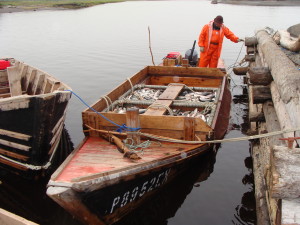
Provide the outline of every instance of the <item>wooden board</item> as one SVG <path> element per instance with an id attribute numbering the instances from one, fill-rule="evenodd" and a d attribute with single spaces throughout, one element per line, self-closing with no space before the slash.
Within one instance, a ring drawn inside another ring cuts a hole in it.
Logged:
<path id="1" fill-rule="evenodd" d="M 144 114 L 144 115 L 148 115 L 157 116 L 164 115 L 165 113 L 171 105 L 173 100 L 175 100 L 185 86 L 184 84 L 169 84 L 168 86 L 155 102 L 151 105 L 149 107 L 145 113 Z"/>
<path id="2" fill-rule="evenodd" d="M 145 115 L 157 116 L 161 116 L 164 115 L 167 110 L 167 107 L 170 107 L 172 103 L 172 100 L 161 100 L 157 99 L 153 104 L 149 106 L 147 110 L 144 114 Z"/>
<path id="3" fill-rule="evenodd" d="M 86 141 L 80 148 L 72 157 L 70 161 L 64 166 L 64 168 L 55 180 L 58 182 L 72 182 L 72 180 L 91 175 L 96 174 L 102 173 L 107 176 L 107 171 L 111 173 L 119 170 L 123 168 L 136 167 L 146 163 L 154 160 L 158 160 L 176 154 L 186 149 L 191 149 L 194 145 L 180 144 L 161 143 L 161 145 L 156 143 L 152 143 L 147 149 L 145 149 L 141 159 L 137 161 L 133 161 L 123 156 L 123 154 L 118 151 L 116 146 L 100 138 L 93 137 L 89 137 Z"/>
<path id="4" fill-rule="evenodd" d="M 166 90 L 160 95 L 158 99 L 161 100 L 175 100 L 180 93 L 184 87 L 186 85 L 182 84 L 169 84 Z"/>
<path id="5" fill-rule="evenodd" d="M 22 95 L 21 81 L 19 73 L 17 67 L 8 67 L 7 70 L 9 83 L 11 96 L 15 96 Z"/>
<path id="6" fill-rule="evenodd" d="M 153 129 L 168 130 L 183 131 L 184 127 L 184 117 L 176 116 L 154 116 L 140 115 L 140 124 L 143 129 Z M 83 123 L 89 125 L 94 128 L 99 128 L 98 125 L 105 126 L 113 126 L 111 123 L 95 113 L 89 112 L 84 112 L 83 115 Z M 110 113 L 102 113 L 104 116 L 118 124 L 122 124 L 126 123 L 126 114 Z M 212 130 L 201 118 L 195 118 L 195 131 L 210 132 Z"/>

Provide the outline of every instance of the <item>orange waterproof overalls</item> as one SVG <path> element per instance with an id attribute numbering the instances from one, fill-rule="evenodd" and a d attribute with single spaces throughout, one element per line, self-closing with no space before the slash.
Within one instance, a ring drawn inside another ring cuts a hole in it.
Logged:
<path id="1" fill-rule="evenodd" d="M 239 38 L 234 35 L 228 28 L 223 25 L 220 28 L 220 30 L 213 30 L 213 21 L 209 22 L 211 23 L 205 25 L 200 33 L 198 43 L 199 47 L 204 47 L 204 52 L 200 52 L 200 58 L 199 67 L 207 67 L 216 68 L 218 64 L 219 56 L 220 58 L 222 48 L 223 40 L 224 36 L 234 42 L 237 43 Z"/>

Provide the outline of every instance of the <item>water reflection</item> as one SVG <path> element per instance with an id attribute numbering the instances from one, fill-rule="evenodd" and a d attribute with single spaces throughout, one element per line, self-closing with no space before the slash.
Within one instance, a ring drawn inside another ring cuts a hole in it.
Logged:
<path id="1" fill-rule="evenodd" d="M 256 209 L 254 193 L 254 180 L 252 164 L 252 159 L 249 155 L 249 157 L 245 158 L 244 163 L 245 163 L 245 167 L 248 168 L 249 173 L 244 176 L 242 180 L 242 184 L 249 186 L 249 191 L 244 193 L 241 200 L 241 204 L 237 205 L 235 209 L 236 213 L 234 215 L 234 220 L 231 222 L 236 225 L 252 225 L 256 224 Z"/>
<path id="2" fill-rule="evenodd" d="M 51 175 L 66 158 L 70 152 L 74 149 L 73 144 L 67 130 L 65 128 L 62 133 L 62 137 L 59 144 L 57 153 L 52 161 L 50 168 L 45 172 L 44 177 L 35 180 L 29 179 L 28 174 L 20 175 L 22 174 L 16 174 L 10 167 L 10 170 L 0 170 L 0 207 L 6 210 L 37 223 L 45 225 L 62 224 L 70 224 L 74 225 L 79 224 L 68 214 L 46 195 L 46 186 Z"/>

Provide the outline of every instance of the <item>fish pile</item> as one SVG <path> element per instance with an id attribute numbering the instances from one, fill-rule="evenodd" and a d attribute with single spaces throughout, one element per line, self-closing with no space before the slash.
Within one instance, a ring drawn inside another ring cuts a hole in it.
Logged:
<path id="1" fill-rule="evenodd" d="M 185 90 L 179 94 L 176 100 L 182 101 L 195 102 L 211 102 L 215 101 L 216 95 L 216 91 L 199 91 Z M 144 88 L 136 90 L 125 98 L 127 100 L 143 101 L 148 100 L 157 100 L 164 90 L 163 89 Z M 185 111 L 182 109 L 172 109 L 173 116 L 181 116 L 199 118 L 208 123 L 209 115 L 211 112 L 211 108 L 207 108 L 203 109 L 197 108 L 191 111 Z M 123 104 L 116 107 L 113 111 L 116 113 L 126 113 L 126 108 Z M 148 109 L 140 108 L 139 111 L 140 114 L 142 114 Z"/>
<path id="2" fill-rule="evenodd" d="M 138 89 L 136 90 L 131 94 L 124 99 L 133 100 L 157 100 L 160 95 L 162 94 L 163 90 L 150 88 L 141 88 L 143 89 Z"/>
<path id="3" fill-rule="evenodd" d="M 177 98 L 177 100 L 182 100 L 196 102 L 213 102 L 215 100 L 216 96 L 216 92 L 204 91 L 192 92 L 194 91 L 183 91 Z"/>
<path id="4" fill-rule="evenodd" d="M 127 107 L 117 106 L 113 111 L 113 112 L 118 113 L 126 113 L 127 109 Z M 141 114 L 145 113 L 147 109 L 141 108 L 139 110 L 139 114 Z"/>
<path id="5" fill-rule="evenodd" d="M 203 121 L 208 122 L 209 115 L 211 111 L 211 109 L 207 109 L 199 111 L 198 107 L 193 110 L 191 111 L 184 111 L 180 109 L 173 109 L 173 115 L 176 116 L 192 117 L 197 118 L 201 118 Z"/>

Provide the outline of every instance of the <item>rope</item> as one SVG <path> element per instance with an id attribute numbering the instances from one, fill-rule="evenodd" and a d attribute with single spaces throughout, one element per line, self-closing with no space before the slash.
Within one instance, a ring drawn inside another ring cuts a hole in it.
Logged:
<path id="1" fill-rule="evenodd" d="M 231 68 L 231 71 L 226 73 L 227 77 L 228 77 L 232 80 L 236 87 L 237 85 L 231 77 L 232 70 L 236 65 L 239 58 L 242 50 L 244 46 L 244 45 L 243 43 L 240 49 L 239 53 L 236 59 L 235 63 L 234 63 L 228 67 L 227 66 L 227 70 L 228 72 Z"/>
<path id="2" fill-rule="evenodd" d="M 2 155 L 0 155 L 0 159 L 1 158 L 14 163 L 22 166 L 28 169 L 35 170 L 48 169 L 48 168 L 51 164 L 51 162 L 50 161 L 45 164 L 46 165 L 41 166 L 37 166 L 29 164 L 23 163 L 20 162 L 9 158 Z"/>
<path id="3" fill-rule="evenodd" d="M 243 141 L 247 140 L 251 140 L 261 138 L 269 137 L 278 135 L 291 132 L 298 131 L 300 130 L 300 126 L 299 128 L 288 129 L 279 131 L 276 131 L 268 133 L 250 136 L 241 137 L 235 138 L 231 138 L 219 140 L 201 141 L 187 141 L 176 139 L 166 137 L 158 136 L 150 134 L 139 132 L 131 132 L 133 133 L 137 133 L 141 135 L 146 137 L 155 139 L 161 141 L 176 143 L 189 144 L 208 144 L 230 142 Z"/>
<path id="4" fill-rule="evenodd" d="M 111 120 L 100 113 L 86 103 L 81 97 L 71 90 L 66 90 L 64 91 L 68 91 L 75 95 L 82 103 L 98 115 L 102 117 L 104 119 L 116 126 L 118 127 L 117 131 L 120 132 L 124 131 L 122 130 L 129 131 L 136 131 L 140 130 L 140 128 L 136 128 L 128 127 L 124 124 L 122 125 L 120 125 Z"/>
<path id="5" fill-rule="evenodd" d="M 172 109 L 168 106 L 157 102 L 155 103 L 154 103 L 147 108 L 150 108 L 159 107 L 157 108 L 162 107 L 168 110 L 169 113 L 172 117 L 174 115 Z"/>
<path id="6" fill-rule="evenodd" d="M 126 138 L 124 141 L 125 146 L 130 150 L 130 152 L 138 154 L 139 152 L 142 156 L 144 152 L 144 149 L 149 148 L 151 144 L 156 143 L 160 146 L 161 146 L 161 143 L 160 142 L 156 142 L 148 140 L 141 143 L 137 145 L 134 144 L 134 140 L 131 138 Z M 128 143 L 129 139 L 131 143 L 131 144 Z M 141 150 L 136 150 L 139 149 Z"/>
<path id="7" fill-rule="evenodd" d="M 105 99 L 107 98 L 103 96 L 99 99 L 104 99 L 106 103 L 108 110 L 110 109 L 110 106 L 107 99 Z"/>
<path id="8" fill-rule="evenodd" d="M 127 78 L 127 79 L 129 82 L 131 86 L 131 91 L 133 95 L 134 89 L 134 87 L 130 79 L 131 78 Z"/>

